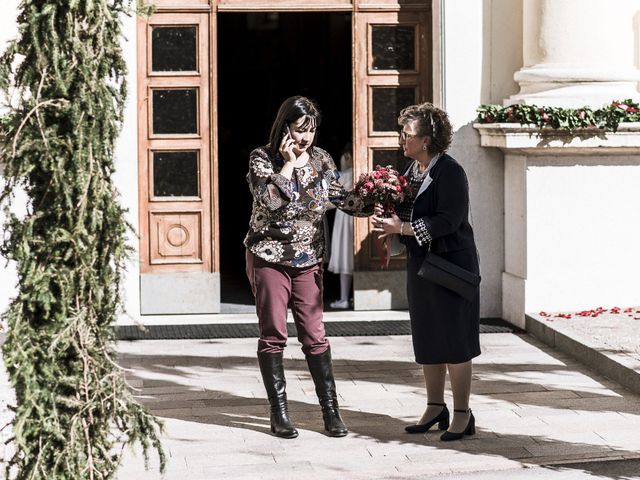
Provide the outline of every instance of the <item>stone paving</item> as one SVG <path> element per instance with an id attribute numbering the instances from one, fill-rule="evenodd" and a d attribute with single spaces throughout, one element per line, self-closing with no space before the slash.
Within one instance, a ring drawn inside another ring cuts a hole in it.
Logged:
<path id="1" fill-rule="evenodd" d="M 558 351 L 564 351 L 585 365 L 615 381 L 634 392 L 640 394 L 640 307 L 618 309 L 617 307 L 591 316 L 582 316 L 577 312 L 534 314 L 526 314 L 526 330 L 534 336 Z"/>
<path id="2" fill-rule="evenodd" d="M 581 317 L 579 312 L 548 313 L 544 316 L 539 314 L 529 314 L 534 318 L 556 328 L 569 329 L 576 334 L 586 337 L 612 352 L 631 357 L 640 363 L 640 306 L 633 307 L 614 307 L 610 309 L 606 309 L 601 313 L 596 312 L 591 316 L 586 315 L 586 310 Z"/>
<path id="3" fill-rule="evenodd" d="M 640 398 L 528 335 L 489 334 L 481 335 L 482 355 L 476 360 L 471 404 L 477 419 L 478 435 L 443 445 L 435 431 L 426 435 L 407 435 L 402 428 L 420 416 L 426 404 L 420 368 L 413 363 L 410 336 L 332 338 L 335 374 L 344 418 L 351 432 L 346 438 L 330 438 L 323 434 L 321 415 L 304 358 L 296 341 L 292 339 L 286 351 L 286 367 L 291 413 L 301 435 L 292 441 L 270 435 L 267 403 L 255 357 L 255 339 L 183 340 L 119 342 L 120 362 L 130 370 L 127 376 L 139 399 L 165 420 L 166 430 L 164 443 L 169 459 L 165 479 L 284 479 L 295 478 L 318 479 L 478 478 L 495 478 L 503 472 L 511 478 L 549 478 L 552 472 L 560 478 L 608 478 L 623 479 L 636 478 L 623 469 L 606 469 L 603 461 L 632 468 L 640 463 Z M 122 480 L 160 479 L 154 459 L 149 472 L 145 471 L 140 454 L 128 453 L 118 476 Z"/>

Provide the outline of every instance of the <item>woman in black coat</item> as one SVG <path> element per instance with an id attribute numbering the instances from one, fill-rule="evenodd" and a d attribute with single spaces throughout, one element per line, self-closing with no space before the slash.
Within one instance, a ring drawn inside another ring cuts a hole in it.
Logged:
<path id="1" fill-rule="evenodd" d="M 389 219 L 374 215 L 374 231 L 381 232 L 382 239 L 396 234 L 407 249 L 407 288 L 415 361 L 423 366 L 427 395 L 427 408 L 419 422 L 404 429 L 410 433 L 424 433 L 436 424 L 444 432 L 440 438 L 444 441 L 455 440 L 475 433 L 475 420 L 469 405 L 472 369 L 472 359 L 480 354 L 479 337 L 479 293 L 470 301 L 452 291 L 417 275 L 428 250 L 473 273 L 479 274 L 478 256 L 472 228 L 468 220 L 469 208 L 468 182 L 463 168 L 446 151 L 452 139 L 452 128 L 446 112 L 428 103 L 407 107 L 401 112 L 398 122 L 402 128 L 400 140 L 405 156 L 415 160 L 405 174 L 411 187 L 412 194 Z M 445 377 L 448 368 L 455 412 L 450 422 L 449 410 L 444 402 Z"/>

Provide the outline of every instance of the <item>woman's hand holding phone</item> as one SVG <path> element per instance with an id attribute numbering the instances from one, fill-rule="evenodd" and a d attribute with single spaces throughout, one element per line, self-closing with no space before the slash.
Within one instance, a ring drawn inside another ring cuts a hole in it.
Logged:
<path id="1" fill-rule="evenodd" d="M 288 126 L 286 126 L 280 145 L 279 151 L 285 162 L 284 165 L 279 173 L 287 179 L 291 179 L 293 174 L 294 168 L 298 168 L 302 166 L 306 163 L 308 155 L 304 151 L 304 155 L 297 157 L 294 151 L 295 142 L 292 136 Z"/>
<path id="2" fill-rule="evenodd" d="M 279 151 L 286 163 L 290 163 L 294 168 L 300 168 L 306 164 L 308 159 L 308 155 L 305 151 L 298 157 L 293 150 L 296 144 L 288 125 L 285 130 L 280 146 Z"/>
<path id="3" fill-rule="evenodd" d="M 279 151 L 286 163 L 287 162 L 294 162 L 297 158 L 293 150 L 295 143 L 292 137 L 288 126 L 286 126 L 279 149 Z"/>

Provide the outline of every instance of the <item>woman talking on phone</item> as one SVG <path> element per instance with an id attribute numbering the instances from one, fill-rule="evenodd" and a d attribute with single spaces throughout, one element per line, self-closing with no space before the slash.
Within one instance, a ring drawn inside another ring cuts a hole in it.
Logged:
<path id="1" fill-rule="evenodd" d="M 283 362 L 283 351 L 287 341 L 287 306 L 291 308 L 298 334 L 322 409 L 325 429 L 330 436 L 341 437 L 349 433 L 339 413 L 329 342 L 324 335 L 322 290 L 324 235 L 322 220 L 328 201 L 350 214 L 365 215 L 363 201 L 345 190 L 338 181 L 339 174 L 330 154 L 315 145 L 317 129 L 322 118 L 315 104 L 305 97 L 295 96 L 284 100 L 272 125 L 268 145 L 254 149 L 250 155 L 248 180 L 253 199 L 250 227 L 245 239 L 247 275 L 254 295 L 259 323 L 258 360 L 271 408 L 270 415 L 271 432 L 280 437 L 295 438 L 299 434 L 289 418 Z"/>

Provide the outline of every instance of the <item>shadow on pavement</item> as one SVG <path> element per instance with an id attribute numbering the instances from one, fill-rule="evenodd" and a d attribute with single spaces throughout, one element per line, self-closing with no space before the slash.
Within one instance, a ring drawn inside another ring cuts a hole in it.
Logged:
<path id="1" fill-rule="evenodd" d="M 239 395 L 223 390 L 196 388 L 203 376 L 213 377 L 217 374 L 253 370 L 252 375 L 259 379 L 258 363 L 254 357 L 234 356 L 218 357 L 179 355 L 143 355 L 122 353 L 119 357 L 120 364 L 135 371 L 127 376 L 129 381 L 142 387 L 142 391 L 136 393 L 138 399 L 160 417 L 251 430 L 271 435 L 269 428 L 268 405 L 263 390 L 261 398 Z M 476 436 L 457 442 L 442 443 L 436 430 L 425 435 L 408 435 L 403 430 L 407 422 L 386 414 L 354 410 L 342 407 L 341 412 L 350 430 L 350 436 L 371 440 L 375 443 L 417 444 L 439 449 L 454 450 L 471 454 L 491 455 L 536 465 L 546 465 L 552 460 L 553 452 L 567 452 L 564 458 L 575 459 L 577 463 L 563 463 L 562 468 L 574 468 L 618 480 L 629 479 L 626 469 L 602 469 L 602 463 L 593 460 L 609 457 L 638 457 L 639 452 L 577 441 L 568 442 L 529 432 L 497 434 L 483 426 L 483 412 L 477 411 L 478 424 Z M 562 360 L 562 355 L 552 352 L 533 339 L 523 336 L 525 341 L 548 354 L 551 362 L 542 364 L 475 363 L 473 394 L 497 402 L 512 402 L 513 406 L 531 408 L 542 407 L 574 413 L 572 409 L 602 412 L 606 401 L 606 410 L 640 415 L 640 405 L 635 398 L 628 399 L 629 392 L 610 384 L 605 387 L 596 380 L 582 392 L 570 380 L 577 373 L 590 378 L 593 374 L 573 364 L 570 369 Z M 416 388 L 409 394 L 424 397 L 423 377 L 416 375 L 417 366 L 413 362 L 365 360 L 342 360 L 334 358 L 334 371 L 337 382 L 372 382 L 383 385 Z M 297 428 L 321 432 L 323 428 L 320 407 L 316 404 L 289 400 L 290 410 Z M 285 359 L 285 372 L 289 380 L 296 378 L 313 392 L 313 386 L 304 360 Z M 523 447 L 533 444 L 543 452 L 535 456 Z M 555 398 L 551 406 L 544 393 L 562 397 L 565 391 L 566 398 Z M 493 411 L 492 422 L 499 422 L 500 413 Z M 418 418 L 422 412 L 414 412 Z M 590 420 L 585 417 L 585 426 Z"/>

